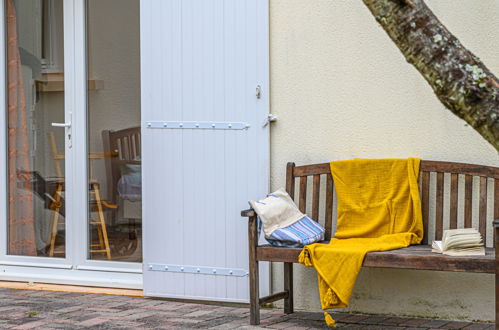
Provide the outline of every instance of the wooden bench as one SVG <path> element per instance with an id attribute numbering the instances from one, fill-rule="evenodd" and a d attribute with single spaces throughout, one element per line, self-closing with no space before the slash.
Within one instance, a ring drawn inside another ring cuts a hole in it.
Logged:
<path id="1" fill-rule="evenodd" d="M 496 259 L 494 247 L 499 248 L 499 168 L 479 165 L 422 160 L 421 163 L 420 188 L 425 236 L 421 245 L 416 245 L 397 250 L 382 252 L 370 252 L 366 256 L 362 266 L 443 271 L 487 273 L 496 273 L 496 325 L 499 330 L 499 255 Z M 296 248 L 275 247 L 268 245 L 258 246 L 257 217 L 254 211 L 250 209 L 241 212 L 242 217 L 248 217 L 250 301 L 250 324 L 255 325 L 260 324 L 260 305 L 284 299 L 284 313 L 293 313 L 293 263 L 298 263 L 298 257 L 302 249 Z M 288 162 L 286 174 L 286 190 L 295 201 L 301 211 L 308 214 L 315 220 L 319 219 L 320 206 L 324 210 L 322 222 L 326 230 L 326 244 L 333 233 L 333 222 L 334 184 L 328 163 L 299 166 Z M 443 231 L 446 227 L 453 228 L 473 227 L 477 227 L 487 243 L 486 256 L 454 257 L 431 253 L 431 241 L 441 239 Z M 258 261 L 284 262 L 284 291 L 262 298 L 259 297 Z M 487 203 L 490 199 L 495 204 L 490 207 L 493 211 L 494 224 L 487 220 Z M 448 208 L 449 224 L 444 227 L 444 207 Z M 307 191 L 310 176 L 312 191 Z M 311 202 L 307 204 L 307 194 L 312 196 Z M 492 243 L 492 237 L 488 232 L 493 232 L 496 240 Z M 298 198 L 295 198 L 295 185 L 298 189 Z M 474 210 L 478 210 L 478 216 L 472 217 Z M 435 216 L 434 221 L 430 221 L 430 214 Z M 458 189 L 464 183 L 464 189 Z M 464 191 L 464 196 L 460 196 L 460 192 Z M 472 219 L 476 219 L 476 223 L 472 223 Z M 450 198 L 444 202 L 444 197 Z M 430 213 L 430 204 L 433 209 Z M 487 231 L 487 222 L 490 227 Z"/>

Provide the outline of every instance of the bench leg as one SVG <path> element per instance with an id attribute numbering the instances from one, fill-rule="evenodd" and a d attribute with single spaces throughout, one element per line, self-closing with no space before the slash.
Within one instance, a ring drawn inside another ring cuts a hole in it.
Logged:
<path id="1" fill-rule="evenodd" d="M 496 311 L 495 315 L 496 329 L 499 329 L 499 221 L 495 219 L 494 224 L 494 230 L 495 252 L 495 311 Z"/>
<path id="2" fill-rule="evenodd" d="M 259 267 L 257 258 L 256 254 L 256 250 L 258 243 L 257 224 L 256 217 L 251 217 L 248 224 L 249 250 L 249 277 L 250 299 L 250 325 L 256 325 L 260 324 L 259 283 Z"/>
<path id="3" fill-rule="evenodd" d="M 284 263 L 284 291 L 288 292 L 288 296 L 284 301 L 284 310 L 285 314 L 290 314 L 294 312 L 293 301 L 293 263 L 286 263 L 288 262 Z"/>

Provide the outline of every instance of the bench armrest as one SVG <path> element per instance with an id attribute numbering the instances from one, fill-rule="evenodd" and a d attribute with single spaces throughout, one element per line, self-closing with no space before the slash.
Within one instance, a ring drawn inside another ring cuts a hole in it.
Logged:
<path id="1" fill-rule="evenodd" d="M 252 209 L 249 209 L 241 211 L 241 216 L 244 217 L 252 217 L 256 216 L 256 212 Z"/>

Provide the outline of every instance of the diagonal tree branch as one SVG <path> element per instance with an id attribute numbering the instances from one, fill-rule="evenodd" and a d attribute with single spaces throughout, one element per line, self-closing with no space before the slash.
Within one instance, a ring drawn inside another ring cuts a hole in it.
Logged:
<path id="1" fill-rule="evenodd" d="M 476 56 L 464 47 L 460 42 L 438 19 L 422 0 L 363 0 L 378 22 L 384 29 L 403 54 L 408 62 L 414 66 L 423 76 L 433 89 L 439 100 L 456 115 L 464 120 L 478 132 L 499 151 L 499 81 Z"/>

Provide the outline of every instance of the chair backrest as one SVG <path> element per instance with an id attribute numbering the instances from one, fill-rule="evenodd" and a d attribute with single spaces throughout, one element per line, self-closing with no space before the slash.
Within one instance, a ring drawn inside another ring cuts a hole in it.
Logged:
<path id="1" fill-rule="evenodd" d="M 118 154 L 117 157 L 106 158 L 107 189 L 108 193 L 108 200 L 112 203 L 116 203 L 117 199 L 117 185 L 121 175 L 121 166 L 125 164 L 141 164 L 141 137 L 140 126 L 115 131 L 111 130 L 104 130 L 102 133 L 104 152 L 114 152 Z"/>
<path id="2" fill-rule="evenodd" d="M 497 167 L 458 163 L 422 160 L 420 168 L 420 190 L 422 206 L 422 211 L 425 235 L 422 244 L 427 244 L 434 239 L 441 239 L 444 229 L 465 228 L 474 226 L 479 230 L 488 246 L 492 246 L 492 219 L 499 219 L 499 168 Z M 295 201 L 301 211 L 308 214 L 315 220 L 319 220 L 319 213 L 324 214 L 323 219 L 326 230 L 326 237 L 331 237 L 336 219 L 332 217 L 337 213 L 333 210 L 334 198 L 334 183 L 331 175 L 329 163 L 315 164 L 296 167 L 294 163 L 288 163 L 286 174 L 286 190 Z M 311 178 L 312 191 L 308 193 L 309 177 Z M 307 204 L 307 195 L 312 197 Z"/>

